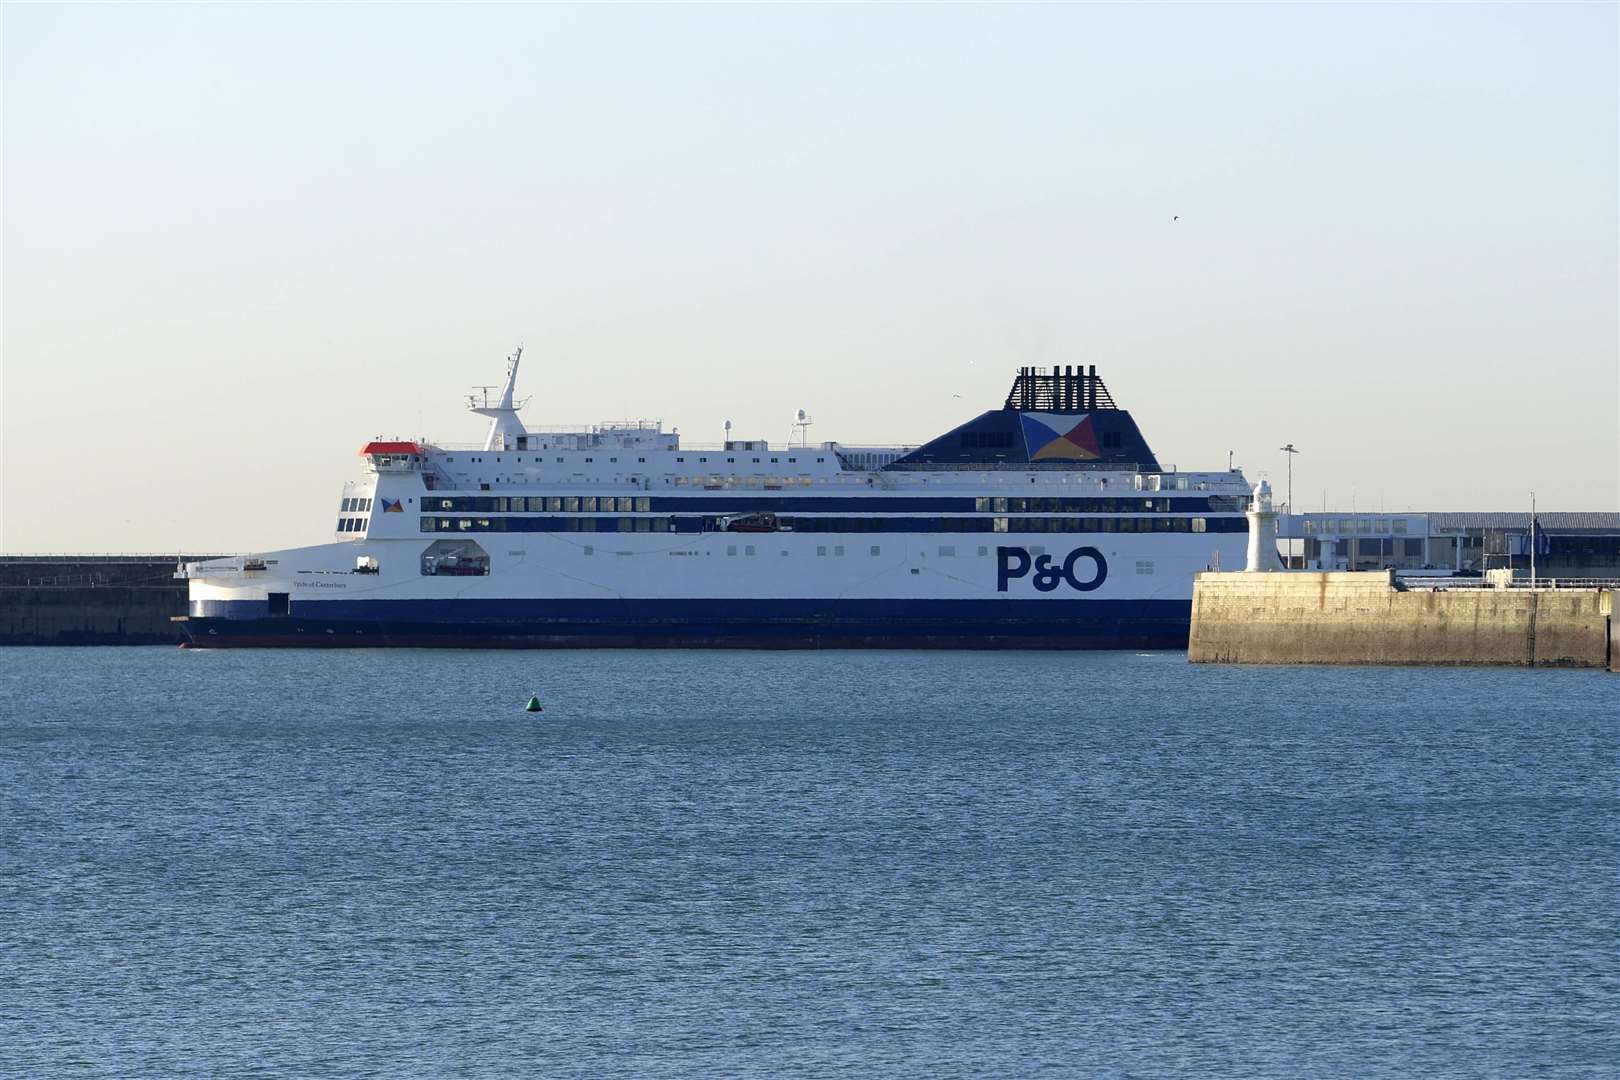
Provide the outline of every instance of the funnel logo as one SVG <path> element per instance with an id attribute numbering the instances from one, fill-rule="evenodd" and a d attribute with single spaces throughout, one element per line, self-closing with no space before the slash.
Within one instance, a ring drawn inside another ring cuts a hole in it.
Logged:
<path id="1" fill-rule="evenodd" d="M 1101 456 L 1091 416 L 1087 414 L 1077 420 L 1074 415 L 1028 412 L 1020 414 L 1029 461 L 1062 460 L 1095 460 Z"/>
<path id="2" fill-rule="evenodd" d="M 1033 558 L 1027 549 L 1020 547 L 998 547 L 997 591 L 1007 593 L 1010 581 L 1032 575 L 1032 584 L 1037 591 L 1052 592 L 1063 582 L 1079 592 L 1093 591 L 1103 585 L 1107 575 L 1107 564 L 1101 552 L 1090 545 L 1073 549 L 1061 564 L 1057 564 L 1052 556 L 1043 554 Z M 1092 575 L 1082 580 L 1080 573 L 1088 568 Z M 1089 560 L 1090 567 L 1082 566 L 1082 560 Z"/>
<path id="3" fill-rule="evenodd" d="M 404 513 L 400 500 L 390 500 L 382 497 L 381 502 L 383 512 L 393 512 Z"/>

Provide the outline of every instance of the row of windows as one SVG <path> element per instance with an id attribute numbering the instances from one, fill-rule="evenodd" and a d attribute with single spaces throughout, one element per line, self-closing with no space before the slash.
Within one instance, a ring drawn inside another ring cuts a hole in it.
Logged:
<path id="1" fill-rule="evenodd" d="M 979 497 L 974 500 L 974 509 L 979 512 L 1014 513 L 1077 513 L 1192 512 L 1200 509 L 1215 512 L 1238 512 L 1242 507 L 1239 498 L 1224 496 L 1173 499 L 1169 498 L 1102 497 L 1084 498 L 1041 497 Z"/>
<path id="2" fill-rule="evenodd" d="M 448 497 L 431 496 L 423 498 L 422 507 L 424 512 L 585 512 L 648 512 L 653 508 L 649 497 L 611 496 L 527 497 L 470 496 Z"/>
<path id="3" fill-rule="evenodd" d="M 960 446 L 964 449 L 1012 449 L 1016 444 L 1016 433 L 1012 431 L 963 431 L 960 435 Z M 1119 449 L 1122 444 L 1121 432 L 1103 432 L 1100 443 L 1104 449 Z"/>
<path id="4" fill-rule="evenodd" d="M 1092 518 L 1068 517 L 1011 519 L 1006 517 L 966 518 L 814 518 L 778 518 L 780 531 L 824 533 L 1005 533 L 1012 532 L 1061 533 L 1229 533 L 1246 531 L 1247 523 L 1239 519 L 1171 518 Z M 718 520 L 693 517 L 578 517 L 562 518 L 421 516 L 420 532 L 705 532 L 724 531 Z"/>
<path id="5" fill-rule="evenodd" d="M 1350 557 L 1350 544 L 1355 543 L 1357 558 L 1388 557 L 1422 558 L 1424 543 L 1421 539 L 1374 539 L 1323 541 L 1319 543 L 1332 545 L 1333 555 L 1340 557 Z M 1314 554 L 1307 543 L 1307 556 Z"/>
<path id="6" fill-rule="evenodd" d="M 444 457 L 449 464 L 461 460 L 465 460 L 472 463 L 482 463 L 487 459 L 479 455 L 470 455 L 459 460 L 455 454 L 449 454 Z M 695 461 L 703 465 L 709 462 L 709 456 L 698 456 Z M 796 464 L 799 459 L 795 456 L 787 456 L 784 461 Z M 543 464 L 543 459 L 537 456 L 530 459 L 533 464 Z M 777 457 L 769 457 L 769 463 L 781 463 L 784 459 Z M 607 457 L 607 463 L 619 463 L 618 456 Z M 673 460 L 677 463 L 686 463 L 686 456 L 678 456 Z M 724 459 L 726 463 L 736 463 L 737 457 L 728 456 Z M 594 463 L 594 455 L 582 458 L 585 463 Z M 565 457 L 555 457 L 555 463 L 560 464 L 566 463 Z M 637 456 L 637 463 L 645 464 L 647 460 L 645 456 Z M 823 456 L 814 458 L 816 463 L 825 463 L 826 458 Z M 763 463 L 761 457 L 751 457 L 752 463 Z M 520 455 L 514 460 L 521 465 L 525 460 Z M 500 464 L 503 458 L 496 456 L 493 461 Z"/>
<path id="7" fill-rule="evenodd" d="M 343 498 L 340 509 L 341 513 L 368 512 L 372 509 L 372 498 Z"/>
<path id="8" fill-rule="evenodd" d="M 735 513 L 762 512 L 929 512 L 948 511 L 988 513 L 1156 513 L 1237 512 L 1240 500 L 1227 497 L 1183 498 L 933 497 L 862 498 L 838 497 L 754 497 L 696 496 L 685 498 L 631 496 L 432 496 L 422 499 L 423 512 L 473 513 L 678 512 L 711 511 Z"/>
<path id="9" fill-rule="evenodd" d="M 1355 519 L 1305 518 L 1302 524 L 1303 534 L 1310 535 L 1318 533 L 1325 534 L 1390 534 L 1405 534 L 1409 528 L 1405 518 L 1387 519 L 1375 519 L 1359 518 Z"/>
<path id="10" fill-rule="evenodd" d="M 367 517 L 345 517 L 338 520 L 336 531 L 340 533 L 349 532 L 364 532 L 366 527 Z"/>

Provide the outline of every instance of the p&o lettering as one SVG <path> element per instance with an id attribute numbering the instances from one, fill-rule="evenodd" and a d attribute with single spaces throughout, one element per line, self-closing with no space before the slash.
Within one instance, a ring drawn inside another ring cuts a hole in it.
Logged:
<path id="1" fill-rule="evenodd" d="M 1033 588 L 1043 593 L 1053 591 L 1064 581 L 1073 589 L 1082 592 L 1093 591 L 1102 585 L 1107 575 L 1107 564 L 1101 552 L 1094 547 L 1084 546 L 1074 549 L 1059 565 L 1050 554 L 1032 557 L 1025 547 L 998 547 L 997 588 L 999 592 L 1007 592 L 1011 581 L 1031 576 Z M 1081 560 L 1089 560 L 1093 565 L 1091 575 L 1084 579 L 1080 576 Z"/>

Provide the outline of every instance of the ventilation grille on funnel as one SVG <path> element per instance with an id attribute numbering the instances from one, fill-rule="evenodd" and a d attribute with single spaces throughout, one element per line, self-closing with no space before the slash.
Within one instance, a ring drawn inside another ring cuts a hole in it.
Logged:
<path id="1" fill-rule="evenodd" d="M 1020 368 L 1003 408 L 1025 411 L 1066 412 L 1086 412 L 1118 409 L 1092 364 L 1088 372 L 1085 366 L 1054 367 L 1050 374 L 1040 373 L 1034 368 Z"/>

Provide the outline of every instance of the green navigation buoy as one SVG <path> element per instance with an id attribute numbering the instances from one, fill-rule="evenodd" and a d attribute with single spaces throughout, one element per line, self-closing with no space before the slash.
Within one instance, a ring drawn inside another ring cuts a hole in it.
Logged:
<path id="1" fill-rule="evenodd" d="M 537 696 L 531 696 L 525 707 L 525 711 L 535 713 L 543 711 Z"/>

